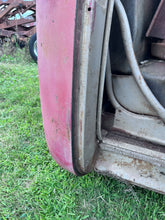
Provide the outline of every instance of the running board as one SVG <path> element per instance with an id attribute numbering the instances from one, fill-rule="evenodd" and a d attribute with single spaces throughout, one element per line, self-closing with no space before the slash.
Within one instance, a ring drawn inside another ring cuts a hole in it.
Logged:
<path id="1" fill-rule="evenodd" d="M 101 150 L 98 157 L 97 161 L 95 165 L 95 171 L 101 174 L 107 175 L 110 176 L 115 177 L 120 180 L 145 188 L 164 194 L 165 194 L 165 168 L 157 167 L 152 164 L 141 160 L 135 159 L 131 157 L 125 156 L 119 154 Z"/>
<path id="2" fill-rule="evenodd" d="M 117 133 L 112 132 L 108 134 L 103 138 L 103 142 L 100 145 L 100 151 L 96 162 L 95 167 L 96 172 L 107 175 L 116 177 L 121 180 L 129 182 L 135 185 L 141 186 L 158 192 L 164 194 L 165 194 L 165 148 L 159 145 L 155 145 L 140 140 L 125 136 L 122 136 Z"/>
<path id="3" fill-rule="evenodd" d="M 110 133 L 104 138 L 102 143 L 100 144 L 100 148 L 104 151 L 118 153 L 125 156 L 129 156 L 133 158 L 143 160 L 157 166 L 165 168 L 165 147 L 164 147 L 160 145 L 155 145 L 151 143 L 134 138 L 130 136 L 125 136 L 127 135 L 122 136 L 115 132 L 111 132 L 113 133 Z"/>

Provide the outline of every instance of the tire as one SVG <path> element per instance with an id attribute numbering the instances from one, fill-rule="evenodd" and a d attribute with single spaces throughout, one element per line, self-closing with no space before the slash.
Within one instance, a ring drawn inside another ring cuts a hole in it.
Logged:
<path id="1" fill-rule="evenodd" d="M 29 41 L 29 51 L 31 56 L 36 63 L 37 61 L 37 37 L 36 33 L 32 35 Z"/>

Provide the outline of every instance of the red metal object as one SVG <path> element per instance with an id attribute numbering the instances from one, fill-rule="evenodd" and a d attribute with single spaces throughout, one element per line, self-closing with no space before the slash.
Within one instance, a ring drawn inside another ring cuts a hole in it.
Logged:
<path id="1" fill-rule="evenodd" d="M 16 35 L 17 37 L 22 39 L 26 37 L 30 37 L 32 35 L 36 32 L 36 6 L 35 0 L 30 1 L 18 0 L 9 0 L 5 1 L 1 0 L 0 3 L 0 37 L 12 37 L 12 35 Z M 29 11 L 28 10 L 32 11 L 33 13 L 32 15 L 25 17 L 23 16 L 25 12 Z M 21 16 L 20 17 L 20 18 L 13 19 L 15 18 L 13 17 L 17 15 Z"/>
<path id="2" fill-rule="evenodd" d="M 59 165 L 73 173 L 74 173 L 72 157 L 72 140 L 71 136 L 72 128 L 71 122 L 72 102 L 72 92 L 73 62 L 74 40 L 75 21 L 76 11 L 76 0 L 72 0 L 68 1 L 64 0 L 51 0 L 47 1 L 43 0 L 38 0 L 37 9 L 37 16 L 38 20 L 37 27 L 38 28 L 37 35 L 37 42 L 39 74 L 40 90 L 42 112 L 44 128 L 47 141 L 50 152 L 53 157 Z M 47 16 L 43 16 L 44 13 Z"/>

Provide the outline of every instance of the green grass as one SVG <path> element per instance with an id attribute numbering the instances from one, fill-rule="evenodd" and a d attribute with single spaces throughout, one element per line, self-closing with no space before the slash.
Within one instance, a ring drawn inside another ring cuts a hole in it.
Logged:
<path id="1" fill-rule="evenodd" d="M 161 219 L 165 219 L 165 196 L 143 189 L 125 184 L 111 178 L 92 173 L 83 177 L 77 177 L 60 168 L 51 157 L 48 151 L 44 135 L 40 105 L 37 65 L 24 58 L 17 56 L 5 56 L 1 57 L 0 70 L 0 82 L 1 86 L 0 95 L 0 128 L 1 132 L 0 141 L 0 219 L 94 219 Z"/>

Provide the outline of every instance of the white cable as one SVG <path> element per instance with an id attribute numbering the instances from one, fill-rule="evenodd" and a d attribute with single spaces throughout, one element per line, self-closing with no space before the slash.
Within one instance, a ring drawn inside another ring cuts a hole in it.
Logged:
<path id="1" fill-rule="evenodd" d="M 145 81 L 143 77 L 137 62 L 134 51 L 133 46 L 131 34 L 128 19 L 125 10 L 120 0 L 115 0 L 115 7 L 119 18 L 121 29 L 124 46 L 127 58 L 134 77 L 139 87 L 143 94 L 146 98 L 150 104 L 157 113 L 160 118 L 165 122 L 165 108 L 161 105 L 148 86 Z"/>

